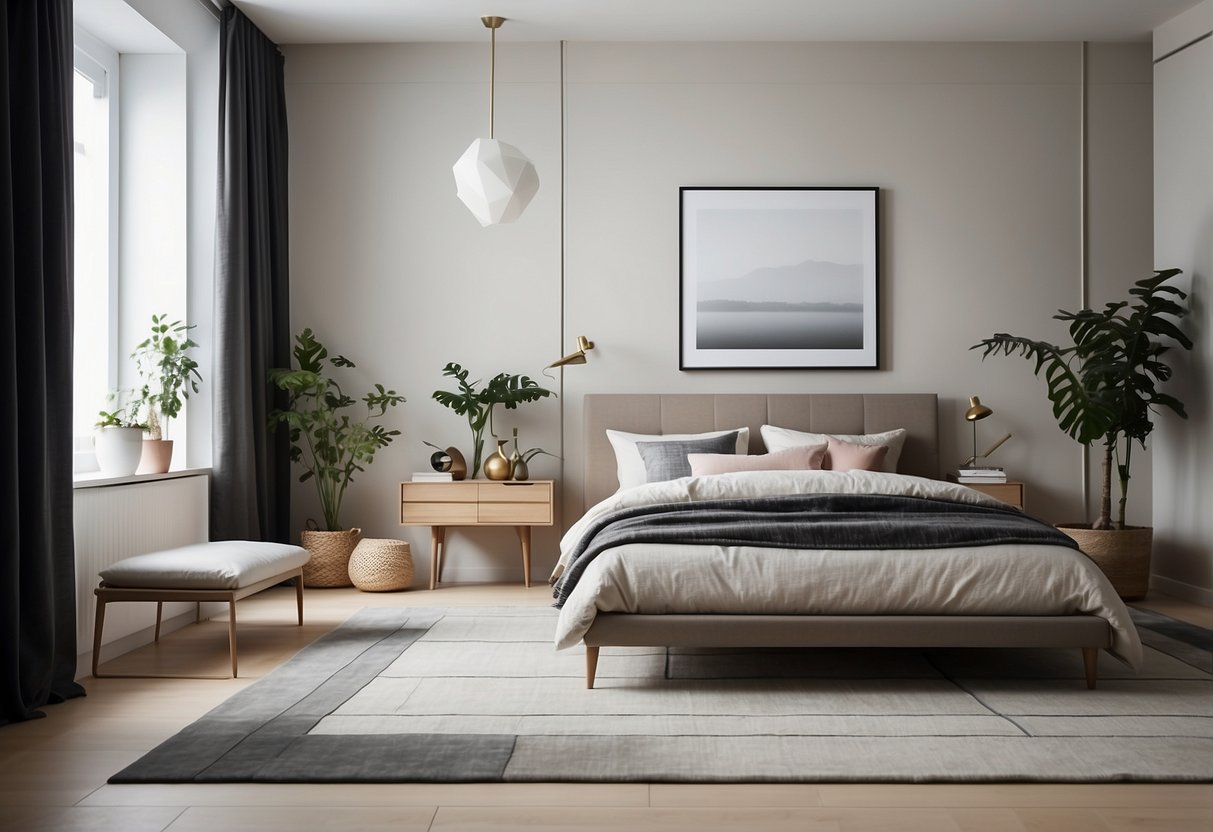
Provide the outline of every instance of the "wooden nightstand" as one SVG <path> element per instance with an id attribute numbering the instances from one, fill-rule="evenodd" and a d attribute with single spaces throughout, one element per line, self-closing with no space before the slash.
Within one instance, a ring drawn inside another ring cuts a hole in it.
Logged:
<path id="1" fill-rule="evenodd" d="M 531 557 L 531 526 L 550 526 L 553 522 L 553 480 L 533 481 L 463 481 L 446 483 L 420 482 L 403 482 L 400 487 L 401 509 L 401 525 L 431 525 L 431 566 L 430 589 L 435 589 L 441 577 L 445 556 L 445 537 L 447 526 L 514 526 L 520 539 L 525 585 L 530 587 Z"/>
<path id="2" fill-rule="evenodd" d="M 1024 511 L 1025 503 L 1024 483 L 1016 481 L 1009 481 L 1004 483 L 960 483 L 966 487 L 975 490 L 1018 508 Z"/>

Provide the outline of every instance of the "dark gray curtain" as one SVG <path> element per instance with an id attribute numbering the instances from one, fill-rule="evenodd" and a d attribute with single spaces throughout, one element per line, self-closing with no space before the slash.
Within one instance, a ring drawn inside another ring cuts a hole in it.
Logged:
<path id="1" fill-rule="evenodd" d="M 3 460 L 0 498 L 5 518 L 0 528 L 0 725 L 44 715 L 37 708 L 85 693 L 75 681 L 76 639 L 72 480 L 73 172 L 72 102 L 73 48 L 71 0 L 7 0 L 0 17 L 0 249 L 3 288 L 0 292 L 0 456 Z"/>
<path id="2" fill-rule="evenodd" d="M 289 449 L 284 432 L 268 433 L 266 416 L 277 403 L 277 393 L 267 382 L 268 369 L 288 366 L 290 358 L 288 291 L 287 132 L 282 54 L 239 9 L 229 5 L 222 13 L 219 106 L 220 127 L 215 292 L 216 360 L 214 392 L 214 446 L 210 528 L 212 539 L 289 540 Z"/>

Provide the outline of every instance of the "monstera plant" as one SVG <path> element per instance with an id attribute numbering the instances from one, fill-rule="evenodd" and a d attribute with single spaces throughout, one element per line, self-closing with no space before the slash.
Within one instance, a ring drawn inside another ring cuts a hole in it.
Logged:
<path id="1" fill-rule="evenodd" d="M 1125 515 L 1134 445 L 1143 446 L 1153 430 L 1153 414 L 1162 407 L 1185 419 L 1184 403 L 1159 389 L 1174 373 L 1163 357 L 1173 346 L 1191 350 L 1192 342 L 1177 324 L 1186 313 L 1186 293 L 1169 283 L 1181 270 L 1168 268 L 1136 282 L 1130 292 L 1131 299 L 1106 304 L 1102 310 L 1060 311 L 1054 318 L 1067 322 L 1072 343 L 1066 347 L 1001 332 L 971 347 L 982 350 L 983 358 L 993 354 L 1020 355 L 1035 362 L 1034 373 L 1045 378 L 1053 413 L 1061 429 L 1081 444 L 1103 443 L 1103 479 L 1099 512 L 1090 532 L 1127 531 Z M 1108 544 L 1088 542 L 1063 525 L 1089 555 Z M 1112 478 L 1119 482 L 1119 501 L 1114 519 L 1112 509 Z M 1148 584 L 1149 536 L 1145 539 L 1145 580 Z M 1146 593 L 1139 580 L 1139 588 L 1126 593 L 1130 598 Z"/>

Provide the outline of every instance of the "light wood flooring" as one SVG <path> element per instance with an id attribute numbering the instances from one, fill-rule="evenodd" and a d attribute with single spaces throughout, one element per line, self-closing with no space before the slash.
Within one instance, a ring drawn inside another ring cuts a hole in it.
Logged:
<path id="1" fill-rule="evenodd" d="M 630 832 L 744 830 L 929 830 L 933 832 L 1119 832 L 1123 830 L 1208 830 L 1213 828 L 1213 785 L 773 785 L 549 784 L 397 785 L 106 785 L 106 778 L 268 671 L 360 608 L 379 605 L 443 606 L 548 605 L 551 599 L 545 586 L 453 585 L 434 591 L 370 594 L 351 589 L 307 591 L 304 628 L 295 627 L 293 589 L 279 587 L 238 603 L 241 679 L 83 679 L 89 696 L 45 709 L 48 717 L 0 729 L 0 830 L 120 830 L 124 832 L 207 830 L 394 830 L 398 832 L 454 832 L 458 830 L 626 830 Z M 226 620 L 189 626 L 104 666 L 109 671 L 223 675 L 228 671 Z M 1213 610 L 1159 596 L 1142 605 L 1209 627 L 1213 625 Z"/>

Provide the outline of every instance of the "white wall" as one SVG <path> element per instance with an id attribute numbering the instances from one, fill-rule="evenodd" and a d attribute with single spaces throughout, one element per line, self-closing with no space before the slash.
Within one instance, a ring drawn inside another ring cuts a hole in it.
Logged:
<path id="1" fill-rule="evenodd" d="M 559 46 L 498 44 L 495 137 L 520 147 L 536 165 L 541 189 L 522 217 L 512 225 L 483 229 L 456 197 L 451 167 L 473 139 L 487 132 L 488 102 L 487 45 L 419 45 L 285 48 L 290 155 L 291 317 L 294 332 L 310 326 L 332 354 L 343 353 L 359 366 L 338 376 L 347 392 L 360 396 L 377 381 L 406 395 L 408 402 L 392 412 L 388 423 L 405 431 L 350 488 L 341 518 L 344 525 L 362 527 L 365 536 L 408 539 L 423 582 L 428 579 L 429 529 L 399 526 L 399 483 L 416 470 L 428 470 L 430 451 L 421 440 L 462 447 L 471 461 L 467 421 L 429 399 L 434 389 L 453 386 L 439 374 L 447 362 L 461 362 L 478 379 L 504 372 L 529 374 L 549 389 L 555 383 L 539 375 L 542 368 L 565 352 L 560 341 Z M 521 560 L 512 529 L 459 529 L 449 534 L 447 580 L 520 580 Z M 503 437 L 519 425 L 523 442 L 551 449 L 558 445 L 559 404 L 551 399 L 510 411 L 497 408 L 496 428 Z M 535 530 L 535 576 L 543 580 L 556 545 L 555 530 Z M 320 515 L 310 482 L 293 491 L 293 525 Z M 558 468 L 543 456 L 532 464 L 532 478 L 552 478 Z"/>
<path id="2" fill-rule="evenodd" d="M 467 427 L 428 398 L 446 361 L 457 360 L 486 375 L 502 370 L 532 373 L 568 350 L 578 333 L 597 341 L 587 364 L 564 371 L 564 397 L 519 411 L 526 443 L 564 448 L 561 467 L 541 457 L 534 474 L 564 481 L 564 520 L 574 519 L 579 505 L 581 397 L 591 391 L 939 391 L 944 467 L 965 457 L 970 437 L 961 417 L 968 395 L 978 394 L 997 411 L 980 425 L 980 445 L 1013 431 L 993 460 L 1027 483 L 1029 510 L 1055 522 L 1082 517 L 1082 453 L 1054 424 L 1043 386 L 1022 358 L 982 361 L 967 347 L 996 330 L 1059 340 L 1066 334 L 1052 312 L 1079 305 L 1081 282 L 1082 61 L 1080 44 L 570 44 L 566 46 L 563 325 L 561 320 L 559 51 L 555 45 L 504 44 L 498 51 L 498 136 L 531 154 L 543 183 L 535 201 L 517 225 L 482 230 L 454 197 L 449 166 L 483 128 L 486 92 L 483 46 L 456 43 L 286 48 L 291 151 L 292 323 L 315 328 L 332 349 L 355 358 L 363 381 L 384 381 L 410 397 L 400 422 L 407 435 L 351 488 L 346 520 L 375 536 L 406 537 L 419 555 L 428 550 L 427 530 L 399 528 L 395 484 L 429 457 L 420 440 L 467 446 Z M 684 185 L 876 185 L 882 187 L 881 369 L 874 371 L 678 371 L 678 187 Z M 1121 291 L 1149 270 L 1149 47 L 1094 45 L 1088 63 L 1089 186 L 1108 196 L 1091 215 L 1092 301 Z M 461 531 L 450 546 L 452 579 L 517 578 L 512 536 Z M 536 538 L 536 575 L 555 561 L 555 533 Z M 298 489 L 297 525 L 315 509 L 307 486 Z M 1149 519 L 1149 487 L 1134 494 L 1133 516 Z M 1148 478 L 1149 459 L 1141 458 L 1137 475 Z"/>
<path id="3" fill-rule="evenodd" d="M 1154 482 L 1154 586 L 1177 596 L 1213 606 L 1213 515 L 1210 511 L 1210 496 L 1213 492 L 1213 383 L 1213 303 L 1209 302 L 1213 286 L 1213 39 L 1213 0 L 1208 0 L 1155 31 L 1154 186 L 1155 201 L 1154 258 L 1159 268 L 1176 267 L 1184 269 L 1182 288 L 1188 289 L 1190 313 L 1183 327 L 1195 343 L 1192 353 L 1171 352 L 1177 375 L 1170 391 L 1185 403 L 1189 418 L 1186 422 L 1168 413 L 1160 417 L 1153 441 L 1157 472 Z"/>

